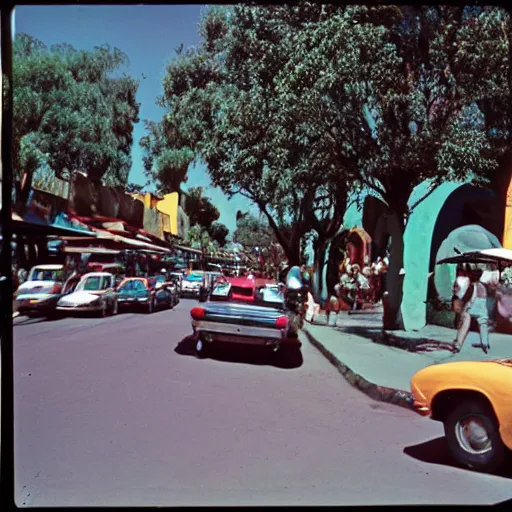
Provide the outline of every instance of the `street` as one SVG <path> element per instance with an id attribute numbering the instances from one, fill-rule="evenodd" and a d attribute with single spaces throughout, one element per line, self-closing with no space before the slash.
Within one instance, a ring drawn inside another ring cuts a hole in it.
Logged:
<path id="1" fill-rule="evenodd" d="M 217 347 L 206 360 L 194 357 L 189 311 L 195 300 L 184 300 L 173 310 L 149 314 L 125 313 L 106 318 L 68 318 L 52 321 L 21 317 L 14 319 L 15 461 L 15 493 L 17 506 L 152 506 L 464 504 L 491 504 L 512 498 L 511 474 L 493 476 L 455 468 L 445 450 L 442 425 L 403 408 L 377 402 L 351 387 L 328 361 L 303 337 L 303 364 L 276 366 L 258 347 Z"/>

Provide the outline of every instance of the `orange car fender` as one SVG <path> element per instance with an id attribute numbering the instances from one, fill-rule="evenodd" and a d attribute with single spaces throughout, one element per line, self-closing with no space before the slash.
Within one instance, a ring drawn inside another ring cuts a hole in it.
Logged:
<path id="1" fill-rule="evenodd" d="M 470 391 L 479 393 L 485 397 L 491 405 L 498 421 L 500 428 L 500 435 L 505 445 L 512 450 L 512 401 L 506 389 L 500 390 L 503 392 L 491 391 L 483 386 L 475 385 L 459 385 L 457 386 L 443 386 L 438 388 L 432 395 L 430 402 L 431 408 L 434 403 L 437 396 L 446 391 Z"/>
<path id="2" fill-rule="evenodd" d="M 411 380 L 411 387 L 416 400 L 424 404 L 431 410 L 439 394 L 448 391 L 472 391 L 482 394 L 492 406 L 499 423 L 502 440 L 507 447 L 512 450 L 512 365 L 507 361 L 462 361 L 429 366 L 417 372 Z"/>

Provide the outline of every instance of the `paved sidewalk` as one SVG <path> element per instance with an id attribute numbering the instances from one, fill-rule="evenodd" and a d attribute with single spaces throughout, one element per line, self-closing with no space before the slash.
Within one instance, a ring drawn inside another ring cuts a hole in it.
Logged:
<path id="1" fill-rule="evenodd" d="M 456 330 L 438 326 L 429 325 L 417 332 L 397 331 L 382 332 L 382 312 L 378 310 L 350 313 L 339 313 L 336 325 L 327 325 L 325 316 L 315 319 L 315 324 L 306 323 L 304 331 L 309 340 L 332 362 L 349 382 L 374 398 L 406 407 L 411 407 L 410 380 L 416 372 L 427 366 L 446 362 L 508 358 L 512 358 L 512 336 L 498 333 L 490 333 L 490 341 L 491 349 L 487 355 L 480 348 L 472 345 L 479 344 L 479 332 L 470 332 L 460 353 L 456 354 L 449 347 L 455 336 Z M 332 314 L 331 322 L 335 319 Z"/>

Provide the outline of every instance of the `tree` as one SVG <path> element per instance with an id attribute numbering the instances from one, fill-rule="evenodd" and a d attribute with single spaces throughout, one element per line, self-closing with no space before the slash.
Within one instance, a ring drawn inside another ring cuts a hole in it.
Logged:
<path id="1" fill-rule="evenodd" d="M 325 104 L 337 121 L 336 130 L 324 131 L 323 136 L 334 138 L 337 158 L 357 170 L 356 184 L 370 188 L 388 207 L 388 229 L 392 238 L 390 267 L 388 273 L 390 300 L 386 328 L 401 327 L 400 308 L 402 294 L 399 272 L 403 265 L 403 236 L 407 219 L 413 210 L 407 206 L 413 188 L 425 180 L 431 180 L 432 190 L 444 180 L 461 180 L 473 175 L 479 184 L 496 169 L 496 161 L 475 107 L 482 96 L 496 97 L 496 84 L 503 84 L 503 52 L 491 60 L 485 50 L 488 39 L 496 38 L 496 32 L 489 29 L 495 10 L 484 10 L 487 14 L 476 17 L 463 8 L 453 7 L 400 8 L 392 6 L 350 6 L 333 13 L 296 38 L 297 58 L 289 62 L 282 70 L 285 91 L 299 84 L 317 94 L 309 96 L 311 109 L 325 110 Z M 486 53 L 486 62 L 479 60 L 476 66 L 469 49 L 483 41 L 483 47 L 478 49 L 481 59 Z"/>
<path id="2" fill-rule="evenodd" d="M 115 47 L 112 51 L 108 45 L 96 47 L 91 51 L 79 51 L 66 44 L 53 46 L 49 49 L 40 41 L 27 34 L 18 34 L 13 44 L 13 167 L 17 182 L 27 175 L 20 200 L 26 200 L 34 171 L 46 165 L 49 171 L 60 177 L 66 177 L 76 170 L 85 171 L 93 181 L 103 180 L 105 184 L 122 185 L 126 184 L 131 164 L 131 153 L 133 126 L 138 120 L 139 105 L 136 101 L 138 82 L 126 74 L 113 78 L 113 73 L 128 62 L 126 55 Z"/>
<path id="3" fill-rule="evenodd" d="M 193 248 L 201 250 L 203 256 L 214 248 L 213 242 L 207 230 L 201 226 L 197 224 L 195 224 L 188 230 L 185 242 Z"/>
<path id="4" fill-rule="evenodd" d="M 200 226 L 207 231 L 211 228 L 213 222 L 217 221 L 220 216 L 220 213 L 217 208 L 213 205 L 208 197 L 203 196 L 203 187 L 190 187 L 186 193 L 186 197 L 185 210 L 190 219 L 190 223 L 192 226 L 196 224 Z"/>
<path id="5" fill-rule="evenodd" d="M 233 236 L 233 241 L 241 244 L 246 248 L 252 249 L 253 247 L 268 248 L 274 243 L 276 243 L 276 238 L 273 232 L 269 227 L 267 223 L 250 214 L 241 215 L 237 221 L 237 226 Z"/>
<path id="6" fill-rule="evenodd" d="M 301 118 L 298 128 L 292 111 L 296 106 L 290 101 L 284 102 L 278 86 L 280 71 L 295 51 L 291 39 L 322 15 L 322 7 L 312 4 L 301 4 L 301 6 L 212 8 L 207 11 L 199 27 L 204 41 L 199 47 L 180 55 L 169 67 L 164 82 L 164 96 L 160 103 L 169 110 L 156 131 L 143 143 L 150 145 L 153 158 L 164 158 L 166 152 L 189 151 L 190 163 L 196 158 L 206 162 L 213 183 L 229 195 L 240 193 L 256 204 L 265 216 L 291 263 L 298 263 L 300 258 L 300 244 L 302 236 L 313 228 L 320 230 L 323 239 L 330 236 L 339 228 L 343 215 L 348 179 L 343 173 L 345 168 L 331 165 L 321 154 L 322 141 L 314 136 L 304 136 L 309 119 Z M 324 173 L 335 176 L 332 186 L 320 178 Z M 175 168 L 168 167 L 170 176 L 176 176 Z M 315 127 L 313 122 L 306 135 L 314 133 Z M 311 113 L 305 108 L 300 111 L 307 115 Z"/>
<path id="7" fill-rule="evenodd" d="M 224 224 L 217 222 L 213 222 L 210 227 L 209 232 L 212 239 L 217 242 L 220 247 L 223 247 L 226 243 L 229 232 L 229 230 Z"/>

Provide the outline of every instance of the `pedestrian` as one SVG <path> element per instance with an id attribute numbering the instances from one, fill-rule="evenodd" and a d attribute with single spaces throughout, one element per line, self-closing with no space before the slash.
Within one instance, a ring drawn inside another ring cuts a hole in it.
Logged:
<path id="1" fill-rule="evenodd" d="M 307 304 L 307 309 L 305 318 L 307 322 L 314 323 L 315 316 L 319 314 L 320 310 L 320 306 L 319 304 L 315 302 L 313 295 L 308 291 L 307 295 L 308 299 Z"/>
<path id="2" fill-rule="evenodd" d="M 479 281 L 486 287 L 487 295 L 487 301 L 489 320 L 489 326 L 492 331 L 495 331 L 496 321 L 497 299 L 497 292 L 500 281 L 500 274 L 496 264 L 491 263 L 486 266 Z"/>
<path id="3" fill-rule="evenodd" d="M 487 354 L 490 348 L 489 339 L 487 296 L 487 292 L 486 288 L 480 281 L 483 272 L 474 264 L 468 264 L 465 270 L 466 276 L 462 275 L 458 276 L 454 287 L 454 291 L 457 298 L 463 302 L 460 308 L 460 317 L 456 339 L 453 343 L 454 352 L 460 352 L 464 342 L 469 332 L 471 324 L 471 319 L 475 318 L 479 326 L 480 342 L 480 348 Z"/>

